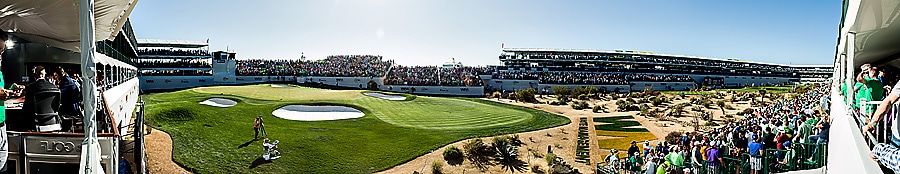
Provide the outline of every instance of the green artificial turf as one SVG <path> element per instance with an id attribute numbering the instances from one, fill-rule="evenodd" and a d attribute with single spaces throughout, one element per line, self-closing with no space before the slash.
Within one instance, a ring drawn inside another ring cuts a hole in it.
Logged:
<path id="1" fill-rule="evenodd" d="M 450 143 L 472 137 L 488 136 L 543 129 L 570 123 L 567 118 L 534 109 L 469 98 L 451 98 L 418 96 L 409 101 L 390 101 L 367 96 L 356 90 L 327 90 L 301 87 L 275 88 L 265 85 L 239 86 L 204 87 L 173 92 L 142 95 L 146 104 L 146 113 L 153 126 L 170 134 L 173 140 L 173 157 L 176 162 L 198 173 L 371 173 L 395 166 Z M 329 121 L 296 121 L 281 119 L 270 115 L 273 110 L 288 104 L 342 105 L 362 110 L 366 115 L 360 118 Z M 279 149 L 283 157 L 272 162 L 265 162 L 260 157 L 263 152 L 261 140 L 253 141 L 253 120 L 258 114 L 263 116 L 269 138 L 280 140 Z M 197 103 L 211 97 L 229 98 L 239 102 L 236 106 L 225 108 L 212 107 Z"/>
<path id="2" fill-rule="evenodd" d="M 635 119 L 631 116 L 616 116 L 614 117 L 594 117 L 592 122 L 599 123 L 607 123 L 600 125 L 595 125 L 596 130 L 614 131 L 629 132 L 649 132 L 646 128 L 627 128 L 634 126 L 641 126 L 640 122 L 634 121 L 625 121 L 622 119 Z"/>

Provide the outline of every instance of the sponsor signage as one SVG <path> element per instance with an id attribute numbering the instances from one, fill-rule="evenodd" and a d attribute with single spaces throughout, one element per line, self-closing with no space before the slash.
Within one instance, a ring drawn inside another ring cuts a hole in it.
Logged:
<path id="1" fill-rule="evenodd" d="M 26 153 L 33 154 L 65 155 L 80 155 L 82 150 L 81 147 L 84 137 L 38 137 L 26 137 L 25 148 Z M 101 147 L 101 154 L 110 154 L 110 140 L 102 138 L 98 140 Z"/>

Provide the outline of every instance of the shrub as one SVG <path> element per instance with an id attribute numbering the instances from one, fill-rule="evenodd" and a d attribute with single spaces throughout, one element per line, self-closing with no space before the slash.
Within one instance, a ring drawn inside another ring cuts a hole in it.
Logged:
<path id="1" fill-rule="evenodd" d="M 726 109 L 730 110 L 734 110 L 735 108 L 732 106 L 727 104 L 723 107 Z"/>
<path id="2" fill-rule="evenodd" d="M 516 93 L 516 99 L 519 101 L 531 103 L 533 103 L 537 101 L 535 97 L 535 90 L 532 88 L 526 88 L 528 89 L 517 90 Z"/>
<path id="3" fill-rule="evenodd" d="M 552 86 L 551 89 L 555 95 L 562 96 L 566 96 L 571 94 L 570 89 L 569 87 L 565 86 Z"/>
<path id="4" fill-rule="evenodd" d="M 488 156 L 493 155 L 491 148 L 484 143 L 482 139 L 478 138 L 480 139 L 471 140 L 465 143 L 464 143 L 463 147 L 465 151 L 465 156 L 468 158 L 473 159 L 477 159 L 484 158 Z M 470 160 L 473 161 L 477 161 L 475 160 Z"/>
<path id="5" fill-rule="evenodd" d="M 463 157 L 463 155 L 460 149 L 459 149 L 455 146 L 450 146 L 443 152 L 443 156 L 445 160 L 449 160 L 458 159 L 462 157 Z"/>
<path id="6" fill-rule="evenodd" d="M 432 162 L 432 173 L 437 174 L 443 173 L 442 172 L 442 168 L 443 164 L 440 161 L 436 160 Z"/>
<path id="7" fill-rule="evenodd" d="M 548 166 L 552 166 L 556 164 L 557 164 L 557 159 L 556 161 L 557 156 L 553 153 L 547 153 L 544 157 L 548 165 Z"/>
<path id="8" fill-rule="evenodd" d="M 677 144 L 677 141 L 680 140 L 683 135 L 683 132 L 677 131 L 673 132 L 670 132 L 670 133 L 666 135 L 665 140 L 666 143 L 671 144 Z"/>
<path id="9" fill-rule="evenodd" d="M 581 101 L 575 101 L 571 106 L 572 108 L 576 110 L 580 110 L 589 108 L 589 104 L 588 106 L 587 102 Z"/>
<path id="10" fill-rule="evenodd" d="M 651 104 L 655 106 L 659 106 L 664 103 L 667 102 L 667 98 L 662 96 L 658 96 L 660 97 L 655 97 L 651 100 Z"/>
<path id="11" fill-rule="evenodd" d="M 540 169 L 540 165 L 535 165 L 537 164 L 531 166 L 531 171 L 535 173 L 542 171 Z"/>
<path id="12" fill-rule="evenodd" d="M 604 112 L 607 110 L 601 105 L 596 105 L 592 108 L 592 112 L 597 113 Z"/>
<path id="13" fill-rule="evenodd" d="M 553 105 L 558 105 L 556 106 L 560 105 L 564 105 L 566 103 L 564 102 L 557 101 L 553 101 L 548 104 Z"/>
<path id="14" fill-rule="evenodd" d="M 717 126 L 720 125 L 712 121 L 708 121 L 703 125 L 706 126 Z"/>
<path id="15" fill-rule="evenodd" d="M 747 108 L 743 110 L 743 114 L 753 114 L 754 112 L 755 111 L 751 108 Z"/>

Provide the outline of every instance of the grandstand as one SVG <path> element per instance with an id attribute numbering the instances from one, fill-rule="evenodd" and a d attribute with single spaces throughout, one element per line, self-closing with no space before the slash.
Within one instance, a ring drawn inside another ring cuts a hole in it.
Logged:
<path id="1" fill-rule="evenodd" d="M 468 67 L 454 61 L 442 66 L 402 66 L 377 55 L 331 55 L 322 60 L 276 60 L 258 59 L 234 60 L 234 53 L 213 53 L 227 55 L 210 64 L 212 57 L 218 57 L 207 53 L 202 49 L 208 46 L 203 43 L 184 41 L 158 41 L 155 45 L 143 40 L 143 46 L 168 47 L 164 49 L 142 49 L 140 62 L 145 90 L 174 89 L 220 84 L 238 84 L 268 82 L 285 82 L 362 89 L 371 89 L 422 94 L 480 96 L 485 91 L 515 90 L 529 88 L 548 91 L 553 86 L 594 86 L 604 91 L 627 92 L 647 89 L 660 90 L 687 90 L 701 85 L 715 88 L 778 85 L 823 81 L 831 75 L 830 66 L 807 65 L 793 66 L 735 60 L 673 55 L 621 50 L 613 51 L 558 49 L 528 49 L 506 48 L 500 58 L 502 66 Z M 201 48 L 192 51 L 172 51 L 186 48 Z"/>
<path id="2" fill-rule="evenodd" d="M 638 51 L 620 50 L 608 51 L 602 50 L 529 48 L 504 48 L 499 60 L 503 63 L 497 68 L 500 79 L 527 80 L 510 83 L 503 80 L 495 79 L 493 83 L 489 83 L 489 89 L 510 90 L 533 87 L 537 84 L 582 84 L 593 85 L 603 88 L 617 88 L 621 91 L 634 91 L 649 88 L 656 90 L 683 90 L 699 85 L 718 87 L 734 87 L 791 84 L 801 82 L 801 77 L 815 77 L 826 78 L 830 72 L 829 66 L 797 66 L 755 62 L 737 60 L 665 54 Z"/>
<path id="3" fill-rule="evenodd" d="M 212 56 L 207 49 L 209 44 L 199 41 L 177 40 L 137 39 L 137 47 L 138 58 L 133 60 L 139 68 L 140 74 L 140 85 L 143 90 L 166 89 L 174 88 L 174 89 L 213 85 L 212 72 Z"/>

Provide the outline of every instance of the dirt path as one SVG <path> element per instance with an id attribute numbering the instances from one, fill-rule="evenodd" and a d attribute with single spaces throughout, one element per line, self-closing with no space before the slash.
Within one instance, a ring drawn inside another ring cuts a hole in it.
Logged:
<path id="1" fill-rule="evenodd" d="M 153 129 L 151 134 L 145 136 L 145 146 L 147 158 L 147 169 L 149 173 L 176 174 L 192 173 L 178 165 L 173 161 L 172 148 L 173 146 L 171 137 L 165 132 L 155 129 Z"/>

